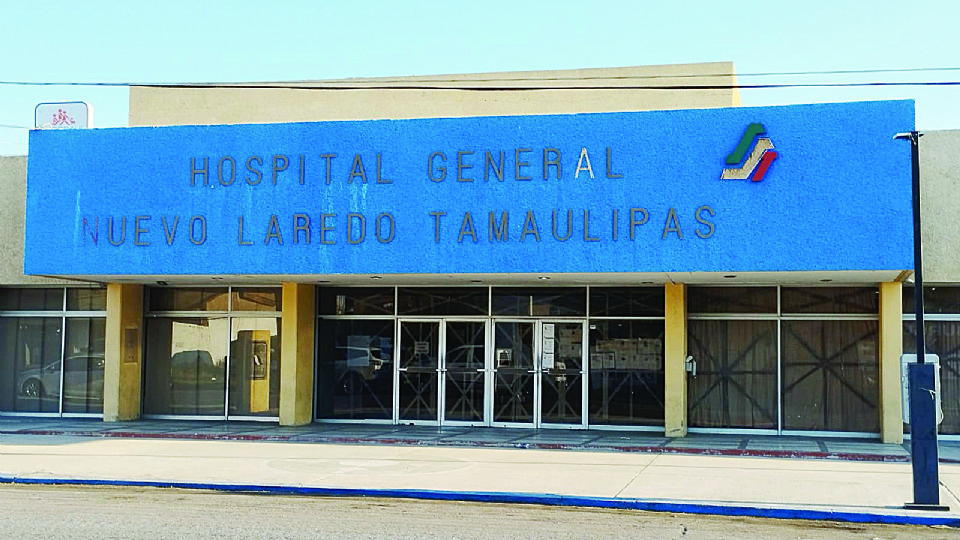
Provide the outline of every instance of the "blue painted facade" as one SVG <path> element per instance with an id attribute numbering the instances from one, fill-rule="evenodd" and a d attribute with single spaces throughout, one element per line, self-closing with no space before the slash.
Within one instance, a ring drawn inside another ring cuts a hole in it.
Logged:
<path id="1" fill-rule="evenodd" d="M 775 107 L 568 115 L 109 129 L 31 132 L 28 171 L 25 273 L 46 275 L 389 274 L 495 273 L 912 270 L 910 148 L 892 135 L 915 128 L 912 100 Z M 751 123 L 762 123 L 778 154 L 762 181 L 720 179 L 727 158 Z"/>

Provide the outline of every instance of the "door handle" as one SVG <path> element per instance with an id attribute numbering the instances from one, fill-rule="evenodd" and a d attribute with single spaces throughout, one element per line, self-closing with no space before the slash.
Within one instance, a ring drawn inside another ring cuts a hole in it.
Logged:
<path id="1" fill-rule="evenodd" d="M 685 361 L 684 368 L 685 366 L 685 371 L 689 372 L 694 379 L 697 375 L 697 363 L 692 356 L 688 356 Z"/>
<path id="2" fill-rule="evenodd" d="M 409 370 L 406 368 L 398 368 L 398 371 L 401 372 L 406 372 Z"/>

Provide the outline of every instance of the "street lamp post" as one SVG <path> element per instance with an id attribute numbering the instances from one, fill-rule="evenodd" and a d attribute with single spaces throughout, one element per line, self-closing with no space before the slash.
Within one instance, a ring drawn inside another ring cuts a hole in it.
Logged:
<path id="1" fill-rule="evenodd" d="M 948 507 L 940 505 L 939 492 L 935 381 L 935 364 L 925 362 L 925 337 L 922 268 L 919 155 L 919 138 L 923 135 L 916 131 L 896 134 L 895 139 L 909 140 L 911 144 L 914 251 L 914 275 L 916 326 L 916 345 L 917 363 L 908 364 L 908 381 L 909 418 L 911 433 L 911 447 L 914 502 L 905 504 L 906 509 L 948 510 Z"/>

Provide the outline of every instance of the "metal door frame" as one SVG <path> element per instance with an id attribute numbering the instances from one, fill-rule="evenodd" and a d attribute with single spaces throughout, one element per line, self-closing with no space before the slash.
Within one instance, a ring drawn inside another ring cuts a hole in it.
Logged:
<path id="1" fill-rule="evenodd" d="M 398 318 L 396 321 L 395 334 L 397 338 L 394 351 L 392 419 L 394 424 L 434 426 L 439 426 L 442 415 L 442 369 L 444 362 L 445 325 L 442 318 L 434 317 L 427 318 Z M 433 323 L 437 325 L 438 355 L 436 374 L 438 382 L 437 410 L 437 417 L 432 420 L 405 420 L 400 418 L 400 373 L 407 370 L 400 367 L 401 351 L 404 338 L 401 326 L 405 323 Z"/>
<path id="2" fill-rule="evenodd" d="M 492 415 L 492 395 L 489 390 L 492 379 L 490 368 L 492 364 L 491 341 L 491 324 L 489 318 L 451 317 L 403 317 L 397 319 L 395 330 L 397 341 L 394 351 L 392 411 L 392 420 L 394 424 L 434 426 L 448 426 L 481 427 L 488 426 Z M 484 368 L 480 370 L 484 373 L 483 409 L 483 418 L 480 422 L 460 421 L 447 421 L 445 417 L 446 395 L 446 358 L 447 324 L 452 323 L 482 323 L 484 330 Z M 400 355 L 404 338 L 402 327 L 403 323 L 432 323 L 438 325 L 437 337 L 438 341 L 437 388 L 437 417 L 433 420 L 406 420 L 400 418 L 400 396 L 401 386 L 400 373 L 406 370 L 400 367 Z"/>
<path id="3" fill-rule="evenodd" d="M 541 318 L 537 320 L 536 330 L 537 348 L 539 352 L 535 363 L 537 371 L 538 390 L 536 427 L 552 429 L 588 429 L 588 387 L 589 367 L 588 363 L 589 353 L 589 333 L 588 320 L 584 318 L 571 319 Z M 543 324 L 581 324 L 581 355 L 580 378 L 581 386 L 581 422 L 576 424 L 564 423 L 545 423 L 542 419 L 543 393 L 543 364 L 542 359 L 543 328 Z"/>
<path id="4" fill-rule="evenodd" d="M 537 319 L 509 317 L 504 318 L 493 317 L 488 337 L 490 352 L 489 372 L 490 384 L 486 390 L 487 395 L 485 401 L 489 402 L 489 413 L 487 425 L 491 427 L 506 427 L 537 428 L 539 417 L 539 381 L 536 375 L 539 355 L 538 330 Z M 530 422 L 495 422 L 494 417 L 494 396 L 496 380 L 496 369 L 494 365 L 495 360 L 496 328 L 497 323 L 520 324 L 532 324 L 532 334 L 531 353 L 533 365 L 533 398 L 533 405 Z"/>
<path id="5" fill-rule="evenodd" d="M 439 426 L 482 427 L 488 427 L 492 418 L 492 393 L 491 389 L 492 375 L 491 323 L 489 318 L 448 317 L 442 319 L 442 325 L 441 335 L 443 340 L 440 346 L 440 382 L 438 386 Z M 477 372 L 483 372 L 483 401 L 481 405 L 482 417 L 481 421 L 446 420 L 446 377 L 447 327 L 448 323 L 479 323 L 483 325 L 484 337 L 484 367 Z"/>
<path id="6" fill-rule="evenodd" d="M 565 318 L 512 318 L 494 317 L 488 330 L 489 342 L 488 348 L 490 381 L 485 390 L 487 395 L 485 400 L 489 402 L 489 421 L 487 425 L 494 427 L 503 427 L 565 429 L 586 429 L 588 425 L 588 380 L 589 374 L 588 357 L 589 339 L 587 317 Z M 583 341 L 581 347 L 581 422 L 574 424 L 548 423 L 542 422 L 543 390 L 543 324 L 581 324 Z M 531 351 L 533 362 L 533 408 L 531 422 L 495 422 L 493 418 L 493 398 L 496 371 L 493 366 L 497 323 L 525 323 L 533 325 L 533 340 Z"/>

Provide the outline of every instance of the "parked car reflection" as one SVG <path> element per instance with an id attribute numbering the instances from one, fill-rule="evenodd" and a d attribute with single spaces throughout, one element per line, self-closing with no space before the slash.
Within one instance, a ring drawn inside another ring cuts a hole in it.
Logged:
<path id="1" fill-rule="evenodd" d="M 92 401 L 102 403 L 105 359 L 103 355 L 83 355 L 69 357 L 63 362 L 66 368 L 63 372 L 63 395 L 65 400 Z M 21 371 L 18 380 L 19 395 L 24 398 L 59 399 L 61 388 L 61 362 L 57 361 L 44 367 L 29 368 Z"/>

